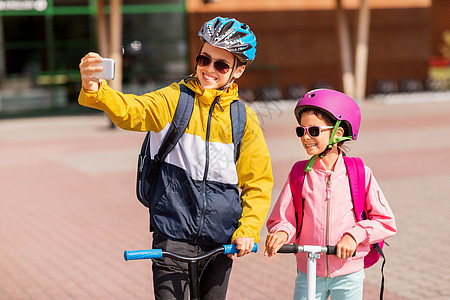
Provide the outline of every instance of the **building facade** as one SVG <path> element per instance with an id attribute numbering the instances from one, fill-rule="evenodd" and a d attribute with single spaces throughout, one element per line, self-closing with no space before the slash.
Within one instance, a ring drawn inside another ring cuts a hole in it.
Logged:
<path id="1" fill-rule="evenodd" d="M 81 58 L 89 51 L 98 51 L 96 26 L 98 11 L 97 0 L 0 0 L 0 112 L 11 112 L 39 108 L 64 107 L 77 102 L 77 95 L 81 86 L 78 66 Z M 183 0 L 123 0 L 122 10 L 123 16 L 123 35 L 122 40 L 124 89 L 136 92 L 149 88 L 156 88 L 163 84 L 180 78 L 188 72 L 188 53 L 185 4 Z M 109 14 L 110 7 L 106 5 L 106 14 Z"/>
<path id="2" fill-rule="evenodd" d="M 351 43 L 352 55 L 354 60 L 360 0 L 337 1 L 333 0 L 320 0 L 316 1 L 300 0 L 273 1 L 269 0 L 250 0 L 244 1 L 236 0 L 218 1 L 188 0 L 187 5 L 190 33 L 190 42 L 192 46 L 191 60 L 195 56 L 198 43 L 194 33 L 202 22 L 216 15 L 232 16 L 250 25 L 258 39 L 258 50 L 255 62 L 249 67 L 246 75 L 239 81 L 241 85 L 257 91 L 262 87 L 276 87 L 286 99 L 290 97 L 289 88 L 299 86 L 308 89 L 319 87 L 332 87 L 343 91 L 342 74 L 336 6 L 341 1 L 346 16 Z M 427 78 L 428 65 L 432 46 L 431 37 L 432 23 L 436 21 L 431 16 L 432 1 L 428 0 L 395 1 L 383 0 L 368 1 L 371 9 L 369 30 L 366 95 L 389 90 L 389 83 L 397 85 L 390 89 L 400 91 L 402 82 L 413 80 L 422 83 L 424 89 Z M 441 12 L 440 20 L 449 25 L 448 19 L 443 16 L 445 11 L 435 7 L 434 11 Z"/>
<path id="3" fill-rule="evenodd" d="M 201 44 L 197 34 L 202 23 L 216 16 L 234 17 L 248 24 L 257 36 L 258 44 L 256 60 L 248 67 L 245 75 L 238 81 L 245 99 L 295 98 L 306 89 L 326 86 L 342 90 L 342 67 L 337 28 L 336 3 L 341 2 L 347 19 L 350 36 L 351 50 L 355 49 L 359 0 L 281 0 L 122 0 L 123 26 L 122 42 L 123 46 L 123 90 L 127 92 L 142 93 L 180 79 L 194 69 L 194 58 Z M 63 107 L 75 104 L 80 85 L 78 66 L 81 57 L 89 51 L 98 51 L 97 34 L 98 0 L 0 0 L 0 113 L 40 107 Z M 450 8 L 447 0 L 371 0 L 370 5 L 369 51 L 367 65 L 366 95 L 389 90 L 389 85 L 379 83 L 395 84 L 390 91 L 401 91 L 404 80 L 414 80 L 427 87 L 430 57 L 443 56 L 439 51 L 443 32 L 450 27 L 450 20 L 447 13 Z M 106 0 L 106 15 L 110 8 Z"/>

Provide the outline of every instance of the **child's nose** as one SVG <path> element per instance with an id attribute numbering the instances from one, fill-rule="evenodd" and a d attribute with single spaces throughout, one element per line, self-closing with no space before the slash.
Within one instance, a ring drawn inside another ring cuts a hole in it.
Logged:
<path id="1" fill-rule="evenodd" d="M 212 60 L 206 67 L 207 71 L 214 72 L 215 70 L 214 66 L 214 62 Z"/>

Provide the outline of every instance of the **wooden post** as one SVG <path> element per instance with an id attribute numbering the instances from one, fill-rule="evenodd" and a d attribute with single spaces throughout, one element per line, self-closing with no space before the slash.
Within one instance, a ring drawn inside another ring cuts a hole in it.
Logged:
<path id="1" fill-rule="evenodd" d="M 97 33 L 97 40 L 99 53 L 102 57 L 106 57 L 109 55 L 108 40 L 108 35 L 107 22 L 104 10 L 105 4 L 105 0 L 97 0 L 97 21 L 96 25 Z"/>
<path id="2" fill-rule="evenodd" d="M 337 22 L 339 42 L 340 49 L 341 65 L 343 88 L 344 93 L 351 97 L 355 97 L 355 79 L 352 58 L 351 42 L 347 20 L 344 9 L 343 10 L 341 0 L 337 0 L 337 5 L 336 9 L 337 15 Z"/>
<path id="3" fill-rule="evenodd" d="M 360 3 L 361 3 L 359 12 L 358 23 L 358 29 L 356 51 L 355 75 L 356 77 L 356 100 L 360 101 L 364 100 L 366 91 L 367 69 L 368 62 L 369 40 L 370 18 L 370 9 L 369 5 L 368 0 L 361 0 Z"/>
<path id="4" fill-rule="evenodd" d="M 115 71 L 115 79 L 110 82 L 110 86 L 114 89 L 120 91 L 122 90 L 122 22 L 122 0 L 110 0 L 110 9 L 111 7 L 110 16 L 110 44 L 109 49 L 110 53 L 109 57 L 113 58 L 116 62 Z"/>

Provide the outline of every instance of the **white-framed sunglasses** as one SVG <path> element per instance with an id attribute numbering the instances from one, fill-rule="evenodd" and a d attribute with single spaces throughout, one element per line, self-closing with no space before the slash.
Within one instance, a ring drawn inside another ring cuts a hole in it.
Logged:
<path id="1" fill-rule="evenodd" d="M 306 132 L 307 133 L 312 137 L 317 137 L 321 134 L 322 130 L 331 129 L 335 127 L 333 126 L 318 126 L 314 125 L 308 127 L 300 126 L 296 127 L 296 132 L 297 136 L 301 138 L 305 136 Z"/>

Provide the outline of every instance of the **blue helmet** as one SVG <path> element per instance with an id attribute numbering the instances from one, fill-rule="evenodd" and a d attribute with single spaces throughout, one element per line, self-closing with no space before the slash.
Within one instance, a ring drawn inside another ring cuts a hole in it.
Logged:
<path id="1" fill-rule="evenodd" d="M 248 63 L 254 60 L 256 52 L 256 37 L 250 29 L 248 25 L 240 22 L 233 18 L 227 18 L 217 17 L 204 23 L 198 34 L 203 40 L 216 47 L 224 49 L 232 53 L 243 63 Z"/>

